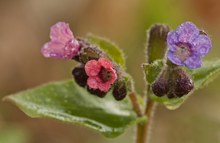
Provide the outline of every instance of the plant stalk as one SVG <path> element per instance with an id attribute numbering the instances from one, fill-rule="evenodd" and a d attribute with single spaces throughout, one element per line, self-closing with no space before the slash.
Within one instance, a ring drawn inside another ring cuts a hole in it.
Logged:
<path id="1" fill-rule="evenodd" d="M 142 123 L 137 125 L 136 142 L 137 143 L 150 143 L 151 126 L 152 124 L 154 113 L 156 105 L 157 104 L 148 97 L 150 96 L 147 96 L 147 104 L 146 106 L 144 115 L 145 115 L 148 117 L 148 121 L 146 123 Z M 148 85 L 148 89 L 147 91 L 149 92 L 150 87 Z"/>
<path id="2" fill-rule="evenodd" d="M 139 104 L 137 96 L 135 92 L 131 92 L 129 95 L 129 97 L 131 101 L 133 108 L 133 109 L 136 113 L 138 116 L 139 117 L 143 116 L 143 114 L 140 104 Z"/>

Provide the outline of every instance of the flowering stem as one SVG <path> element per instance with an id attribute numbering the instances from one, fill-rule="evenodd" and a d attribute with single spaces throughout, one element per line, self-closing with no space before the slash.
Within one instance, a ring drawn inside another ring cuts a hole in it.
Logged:
<path id="1" fill-rule="evenodd" d="M 142 123 L 137 125 L 136 141 L 136 143 L 149 143 L 150 141 L 151 126 L 152 122 L 155 109 L 156 105 L 157 104 L 148 97 L 150 96 L 147 96 L 147 104 L 146 106 L 144 115 L 145 115 L 148 117 L 148 121 L 146 123 Z M 148 93 L 150 88 L 148 85 Z"/>
<path id="2" fill-rule="evenodd" d="M 141 109 L 140 105 L 138 101 L 137 96 L 135 92 L 131 92 L 129 95 L 129 97 L 131 101 L 133 108 L 133 109 L 139 117 L 143 116 L 143 113 Z"/>

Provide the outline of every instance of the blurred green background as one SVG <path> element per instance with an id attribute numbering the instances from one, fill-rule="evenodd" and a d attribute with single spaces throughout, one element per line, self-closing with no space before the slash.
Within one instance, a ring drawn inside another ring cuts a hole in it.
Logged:
<path id="1" fill-rule="evenodd" d="M 83 37 L 89 32 L 108 38 L 114 41 L 122 48 L 126 55 L 127 59 L 128 70 L 136 81 L 136 86 L 139 92 L 143 93 L 144 86 L 143 73 L 140 64 L 144 62 L 144 47 L 146 39 L 146 30 L 154 23 L 165 23 L 174 28 L 184 21 L 191 21 L 201 28 L 206 30 L 212 38 L 213 48 L 211 52 L 205 59 L 215 59 L 220 56 L 220 42 L 217 37 L 220 37 L 220 0 L 0 0 L 0 87 L 0 94 L 1 98 L 8 94 L 36 86 L 47 82 L 71 78 L 71 70 L 76 63 L 43 58 L 40 52 L 42 45 L 49 40 L 49 27 L 59 21 L 63 21 L 68 22 L 75 35 Z M 220 91 L 219 87 L 220 81 L 220 77 L 207 87 L 197 92 L 176 111 L 169 111 L 160 105 L 157 109 L 152 130 L 152 143 L 220 143 Z M 69 125 L 48 119 L 32 119 L 28 117 L 13 105 L 9 103 L 0 102 L 0 143 L 132 143 L 133 138 L 134 129 L 129 129 L 126 133 L 119 137 L 114 139 L 106 139 L 99 134 L 91 130 L 82 127 Z"/>

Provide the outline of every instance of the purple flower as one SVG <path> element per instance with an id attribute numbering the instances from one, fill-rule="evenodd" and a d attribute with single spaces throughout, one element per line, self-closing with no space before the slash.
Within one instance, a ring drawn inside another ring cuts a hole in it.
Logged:
<path id="1" fill-rule="evenodd" d="M 167 54 L 167 58 L 173 63 L 177 65 L 184 66 L 185 66 L 192 69 L 201 67 L 202 63 L 201 58 L 202 57 L 208 54 L 211 48 L 212 47 L 210 38 L 205 34 L 200 31 L 193 23 L 189 22 L 184 22 L 186 23 L 183 23 L 174 31 L 169 32 L 167 37 L 167 41 L 169 49 L 168 53 Z"/>
<path id="2" fill-rule="evenodd" d="M 80 49 L 80 47 L 79 43 L 74 37 L 72 32 L 69 27 L 69 24 L 68 24 L 64 22 L 58 22 L 50 28 L 50 37 L 51 41 L 47 42 L 42 48 L 41 51 L 44 56 L 45 57 L 50 58 L 50 57 L 62 59 L 71 59 L 77 55 Z"/>

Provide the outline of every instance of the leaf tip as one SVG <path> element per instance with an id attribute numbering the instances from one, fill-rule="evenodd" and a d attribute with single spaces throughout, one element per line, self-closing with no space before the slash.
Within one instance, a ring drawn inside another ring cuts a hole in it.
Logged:
<path id="1" fill-rule="evenodd" d="M 3 102 L 12 101 L 11 96 L 11 95 L 7 96 L 6 96 L 2 98 L 2 100 Z"/>

